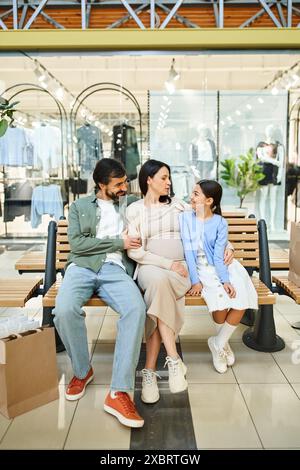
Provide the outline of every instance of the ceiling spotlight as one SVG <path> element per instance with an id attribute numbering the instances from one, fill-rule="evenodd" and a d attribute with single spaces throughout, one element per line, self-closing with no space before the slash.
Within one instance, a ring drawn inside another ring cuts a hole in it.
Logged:
<path id="1" fill-rule="evenodd" d="M 264 102 L 264 100 L 260 97 L 259 96 L 258 101 L 259 103 L 263 104 Z"/>
<path id="2" fill-rule="evenodd" d="M 271 88 L 271 94 L 273 95 L 277 95 L 279 92 L 278 88 L 276 86 L 273 86 L 272 90 Z"/>
<path id="3" fill-rule="evenodd" d="M 173 57 L 170 69 L 168 78 L 166 82 L 165 81 L 165 86 L 169 94 L 173 94 L 175 90 L 175 84 L 174 82 L 178 80 L 180 78 L 180 74 L 175 70 L 175 60 Z"/>
<path id="4" fill-rule="evenodd" d="M 172 61 L 171 68 L 170 68 L 168 81 L 174 80 L 175 81 L 179 79 L 180 78 L 180 74 L 175 70 L 175 60 L 173 57 Z"/>
<path id="5" fill-rule="evenodd" d="M 64 96 L 64 91 L 62 87 L 60 87 L 56 89 L 54 93 L 57 99 L 62 100 L 63 100 Z"/>

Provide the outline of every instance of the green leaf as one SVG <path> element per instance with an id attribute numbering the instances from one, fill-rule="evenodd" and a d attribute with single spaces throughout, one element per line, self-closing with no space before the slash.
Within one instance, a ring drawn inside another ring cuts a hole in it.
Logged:
<path id="1" fill-rule="evenodd" d="M 7 120 L 3 119 L 0 122 L 0 137 L 4 136 L 4 135 L 6 132 L 8 127 L 8 123 Z"/>

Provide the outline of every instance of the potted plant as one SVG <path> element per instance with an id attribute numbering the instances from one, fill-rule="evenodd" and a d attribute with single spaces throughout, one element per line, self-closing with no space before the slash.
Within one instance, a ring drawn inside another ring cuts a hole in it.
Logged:
<path id="1" fill-rule="evenodd" d="M 237 158 L 233 157 L 220 162 L 223 168 L 220 174 L 221 177 L 229 187 L 236 188 L 238 196 L 240 200 L 240 208 L 242 208 L 243 201 L 247 195 L 255 191 L 260 187 L 259 183 L 265 176 L 262 172 L 260 164 L 258 165 L 254 157 L 252 148 L 250 148 L 246 155 L 241 155 Z"/>
<path id="2" fill-rule="evenodd" d="M 0 137 L 4 136 L 7 130 L 8 126 L 12 124 L 14 120 L 13 116 L 15 111 L 16 111 L 15 106 L 20 102 L 15 102 L 11 103 L 7 100 L 2 97 L 0 97 Z"/>

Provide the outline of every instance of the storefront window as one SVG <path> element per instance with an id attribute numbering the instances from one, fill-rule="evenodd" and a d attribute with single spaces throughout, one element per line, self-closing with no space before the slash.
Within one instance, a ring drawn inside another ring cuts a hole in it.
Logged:
<path id="1" fill-rule="evenodd" d="M 284 221 L 285 179 L 287 156 L 287 132 L 288 110 L 288 96 L 287 91 L 281 91 L 275 96 L 268 91 L 264 92 L 220 91 L 220 161 L 230 158 L 236 158 L 250 151 L 253 155 L 260 167 L 264 177 L 259 183 L 259 189 L 246 197 L 244 205 L 248 213 L 253 213 L 259 218 L 265 219 L 271 232 L 282 232 L 284 228 Z M 236 190 L 225 186 L 224 197 L 224 203 L 234 209 L 238 207 L 239 203 Z M 219 165 L 219 175 L 222 170 L 222 165 Z"/>

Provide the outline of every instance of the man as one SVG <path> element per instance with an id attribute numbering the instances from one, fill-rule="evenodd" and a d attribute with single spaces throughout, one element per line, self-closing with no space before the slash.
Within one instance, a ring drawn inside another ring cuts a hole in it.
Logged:
<path id="1" fill-rule="evenodd" d="M 142 246 L 139 239 L 129 237 L 124 230 L 122 213 L 128 204 L 137 199 L 132 196 L 126 197 L 128 182 L 124 167 L 114 159 L 104 158 L 97 163 L 93 175 L 96 187 L 94 195 L 78 199 L 70 206 L 68 236 L 71 250 L 64 278 L 56 300 L 56 306 L 53 312 L 55 316 L 54 323 L 70 357 L 73 366 L 74 376 L 68 386 L 65 397 L 69 400 L 78 400 L 84 395 L 86 387 L 93 379 L 93 371 L 90 362 L 83 306 L 88 299 L 95 293 L 120 315 L 114 355 L 112 379 L 110 391 L 105 399 L 104 410 L 113 415 L 125 426 L 134 427 L 143 427 L 144 421 L 139 415 L 129 394 L 134 388 L 135 371 L 139 356 L 146 314 L 144 301 L 138 288 L 132 279 L 134 266 L 127 256 L 125 250 Z"/>

